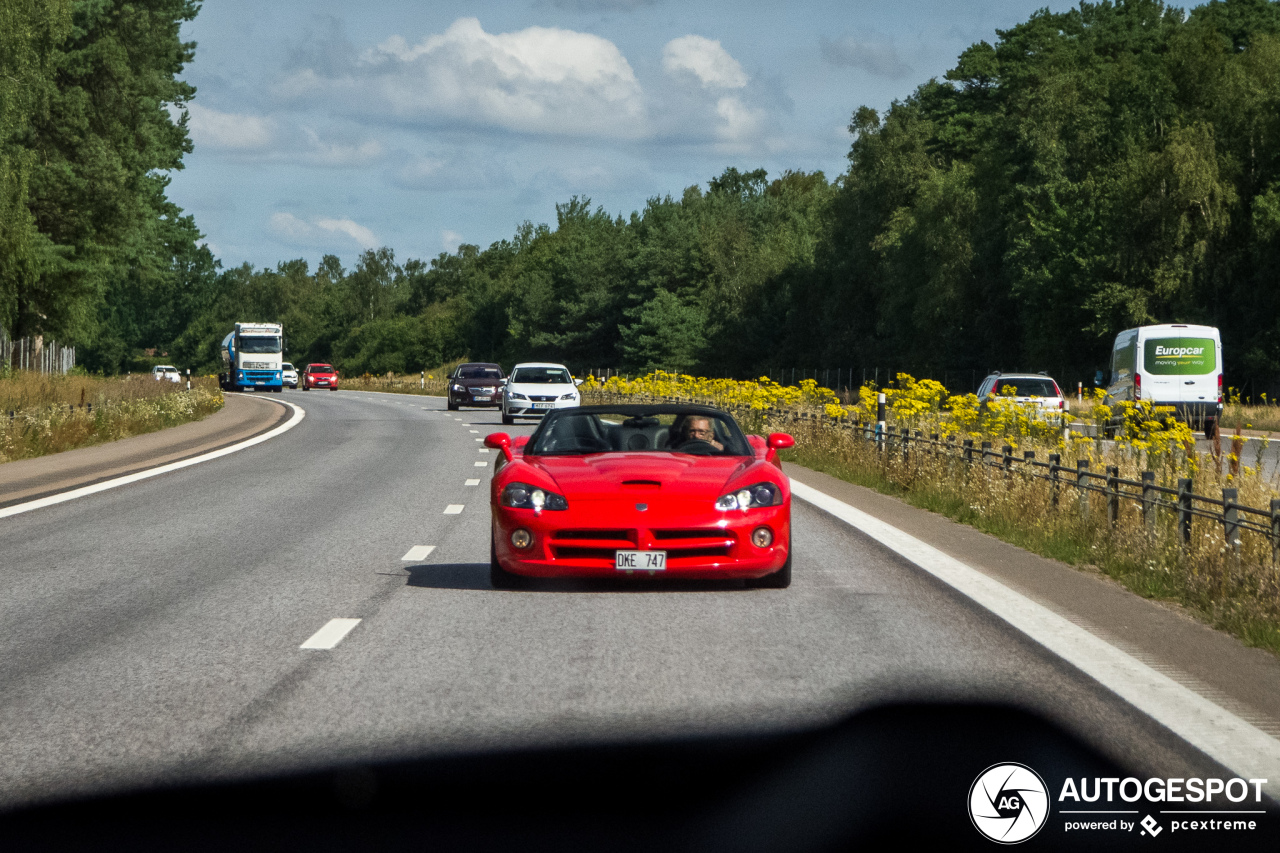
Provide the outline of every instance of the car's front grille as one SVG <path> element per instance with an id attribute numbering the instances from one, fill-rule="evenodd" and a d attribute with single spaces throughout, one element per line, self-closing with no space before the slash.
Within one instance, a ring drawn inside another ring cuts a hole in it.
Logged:
<path id="1" fill-rule="evenodd" d="M 552 394 L 552 396 L 538 395 L 528 395 L 530 400 L 536 402 L 552 402 L 558 398 Z"/>
<path id="2" fill-rule="evenodd" d="M 637 549 L 641 540 L 641 531 L 633 529 L 568 529 L 553 532 L 550 548 L 554 559 L 595 559 L 614 562 L 616 551 Z M 658 550 L 666 550 L 669 559 L 720 557 L 729 557 L 737 540 L 732 532 L 714 528 L 704 529 L 676 529 L 650 530 L 649 534 Z"/>

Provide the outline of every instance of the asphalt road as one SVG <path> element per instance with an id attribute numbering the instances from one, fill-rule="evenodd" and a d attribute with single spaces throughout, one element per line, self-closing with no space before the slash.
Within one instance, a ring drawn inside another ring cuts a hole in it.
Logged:
<path id="1" fill-rule="evenodd" d="M 0 521 L 0 806 L 155 782 L 478 748 L 775 729 L 833 719 L 894 698 L 1004 699 L 1037 709 L 1128 765 L 1169 777 L 1228 775 L 1186 744 L 962 596 L 833 518 L 798 501 L 794 506 L 794 583 L 789 590 L 746 590 L 731 584 L 549 584 L 532 591 L 500 592 L 489 589 L 487 483 L 494 454 L 482 451 L 481 436 L 505 429 L 493 413 L 445 413 L 442 399 L 342 392 L 283 395 L 308 412 L 298 428 L 225 458 Z M 332 650 L 299 647 L 335 617 L 362 621 Z M 422 560 L 401 560 L 414 546 L 434 546 Z"/>

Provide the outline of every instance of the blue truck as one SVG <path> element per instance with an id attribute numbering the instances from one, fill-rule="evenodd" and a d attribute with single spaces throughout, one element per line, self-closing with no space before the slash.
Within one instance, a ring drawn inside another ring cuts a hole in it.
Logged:
<path id="1" fill-rule="evenodd" d="M 234 330 L 223 339 L 221 349 L 224 370 L 218 378 L 224 391 L 265 391 L 282 392 L 283 334 L 281 325 L 269 323 L 236 323 Z"/>

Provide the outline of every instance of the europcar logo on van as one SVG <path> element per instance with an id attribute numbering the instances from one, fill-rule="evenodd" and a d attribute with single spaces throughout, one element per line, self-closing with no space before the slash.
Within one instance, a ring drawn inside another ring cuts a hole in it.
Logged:
<path id="1" fill-rule="evenodd" d="M 1144 355 L 1144 370 L 1155 375 L 1203 375 L 1213 372 L 1216 368 L 1216 343 L 1212 339 L 1175 337 L 1169 338 L 1150 339 L 1145 342 Z"/>

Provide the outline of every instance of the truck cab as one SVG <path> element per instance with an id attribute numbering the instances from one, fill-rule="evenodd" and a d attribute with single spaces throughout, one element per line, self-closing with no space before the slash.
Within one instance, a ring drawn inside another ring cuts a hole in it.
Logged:
<path id="1" fill-rule="evenodd" d="M 248 391 L 257 390 L 283 392 L 283 332 L 280 324 L 260 323 L 236 323 L 233 331 L 223 339 L 221 348 L 224 370 L 219 379 L 223 389 L 229 391 Z"/>

